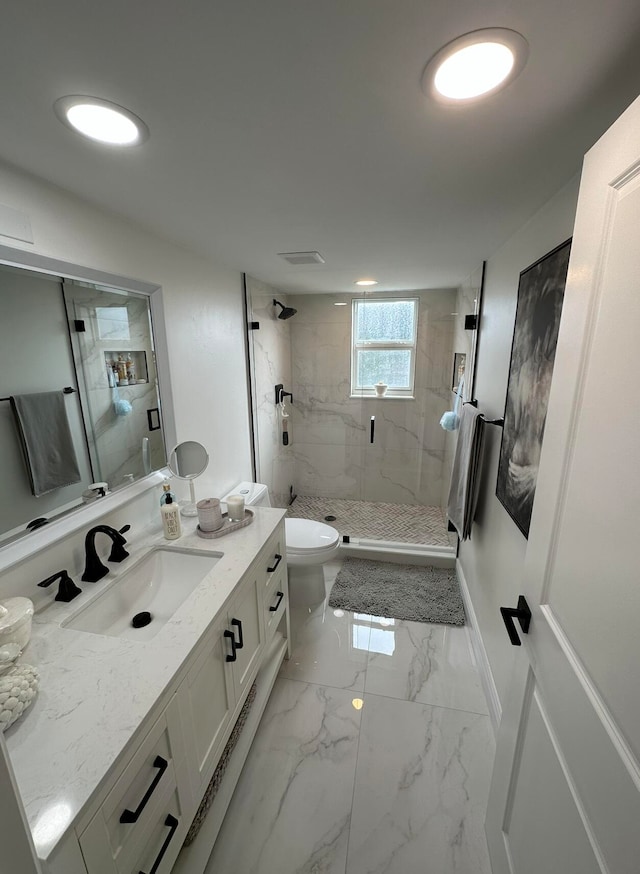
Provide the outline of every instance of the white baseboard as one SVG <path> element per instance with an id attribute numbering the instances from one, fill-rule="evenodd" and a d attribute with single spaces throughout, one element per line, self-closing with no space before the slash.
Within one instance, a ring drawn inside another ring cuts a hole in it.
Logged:
<path id="1" fill-rule="evenodd" d="M 496 736 L 501 719 L 502 710 L 496 686 L 471 598 L 467 583 L 460 561 L 456 560 L 456 570 L 467 617 L 471 627 L 471 641 L 486 698 L 494 734 Z"/>

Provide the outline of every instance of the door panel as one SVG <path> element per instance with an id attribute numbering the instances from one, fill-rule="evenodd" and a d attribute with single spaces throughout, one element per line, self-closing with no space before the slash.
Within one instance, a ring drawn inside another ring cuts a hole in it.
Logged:
<path id="1" fill-rule="evenodd" d="M 512 791 L 513 805 L 508 809 L 504 830 L 506 842 L 513 870 L 521 874 L 538 874 L 573 870 L 571 865 L 577 865 L 582 874 L 600 874 L 601 870 L 596 858 L 575 800 L 575 796 L 548 730 L 539 693 L 535 688 L 535 681 L 531 674 L 527 699 L 526 718 L 522 724 L 522 732 L 518 742 L 520 750 L 514 769 L 514 781 Z M 555 807 L 544 802 L 547 794 L 556 800 L 559 816 Z"/>
<path id="2" fill-rule="evenodd" d="M 640 103 L 638 99 L 587 156 L 582 181 L 566 292 L 525 566 L 523 590 L 532 611 L 530 633 L 524 636 L 500 730 L 486 825 L 494 874 L 539 872 L 637 874 L 640 855 L 640 695 L 637 682 L 640 646 L 637 624 L 640 601 L 636 545 L 640 475 L 638 460 L 640 414 L 629 377 L 616 377 L 615 363 L 636 347 L 640 318 L 638 227 L 640 223 Z"/>
<path id="3" fill-rule="evenodd" d="M 625 604 L 625 610 L 640 616 L 639 557 L 622 547 L 638 538 L 638 481 L 635 473 L 640 442 L 631 381 L 622 377 L 617 389 L 621 399 L 616 405 L 627 409 L 620 420 L 612 419 L 612 385 L 617 382 L 613 362 L 627 350 L 635 350 L 640 322 L 640 296 L 637 289 L 640 272 L 640 248 L 637 241 L 640 224 L 640 177 L 615 194 L 609 244 L 602 281 L 603 292 L 599 305 L 577 430 L 575 447 L 553 577 L 549 582 L 549 603 L 621 731 L 630 742 L 636 758 L 640 755 L 640 695 L 629 695 L 629 685 L 638 672 L 638 632 L 633 623 L 620 622 L 620 605 Z M 593 646 L 593 632 L 607 645 Z M 585 598 L 585 579 L 594 581 Z"/>

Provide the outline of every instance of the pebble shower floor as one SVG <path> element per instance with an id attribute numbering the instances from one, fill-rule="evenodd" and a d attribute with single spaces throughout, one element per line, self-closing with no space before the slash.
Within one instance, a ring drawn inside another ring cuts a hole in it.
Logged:
<path id="1" fill-rule="evenodd" d="M 441 507 L 420 506 L 305 496 L 299 495 L 289 509 L 290 517 L 326 521 L 326 516 L 334 516 L 336 520 L 327 522 L 341 533 L 356 538 L 371 539 L 438 546 L 450 546 L 451 542 L 447 532 L 444 512 Z"/>

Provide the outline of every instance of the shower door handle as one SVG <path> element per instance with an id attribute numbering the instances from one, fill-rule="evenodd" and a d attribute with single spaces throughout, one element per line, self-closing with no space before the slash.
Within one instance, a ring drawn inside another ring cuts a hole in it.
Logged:
<path id="1" fill-rule="evenodd" d="M 371 416 L 370 423 L 370 443 L 372 444 L 374 443 L 375 431 L 375 416 Z"/>

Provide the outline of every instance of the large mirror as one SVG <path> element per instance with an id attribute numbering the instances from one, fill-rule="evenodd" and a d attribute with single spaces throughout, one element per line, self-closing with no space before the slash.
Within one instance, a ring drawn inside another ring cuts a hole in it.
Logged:
<path id="1" fill-rule="evenodd" d="M 165 465 L 166 453 L 163 434 L 149 294 L 45 272 L 0 264 L 0 451 L 3 500 L 0 504 L 0 547 L 59 516 L 98 498 L 104 492 L 114 491 Z"/>

